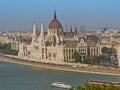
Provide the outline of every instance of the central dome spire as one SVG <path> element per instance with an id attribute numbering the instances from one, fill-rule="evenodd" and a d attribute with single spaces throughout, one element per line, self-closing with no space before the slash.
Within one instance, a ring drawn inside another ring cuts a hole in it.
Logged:
<path id="1" fill-rule="evenodd" d="M 54 10 L 54 19 L 57 19 L 56 14 L 56 10 Z"/>
<path id="2" fill-rule="evenodd" d="M 62 26 L 60 22 L 59 21 L 58 19 L 57 21 L 56 10 L 54 10 L 54 17 L 52 21 L 51 21 L 49 25 L 49 29 L 62 29 Z"/>

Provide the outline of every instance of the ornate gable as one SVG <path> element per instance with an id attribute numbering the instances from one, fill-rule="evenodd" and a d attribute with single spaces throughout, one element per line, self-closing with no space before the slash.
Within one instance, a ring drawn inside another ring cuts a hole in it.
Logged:
<path id="1" fill-rule="evenodd" d="M 82 38 L 81 38 L 78 46 L 86 46 L 86 43 L 84 39 Z"/>

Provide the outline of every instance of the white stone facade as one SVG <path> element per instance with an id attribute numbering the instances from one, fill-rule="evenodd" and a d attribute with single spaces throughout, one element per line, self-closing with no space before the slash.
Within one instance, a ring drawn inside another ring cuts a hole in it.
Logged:
<path id="1" fill-rule="evenodd" d="M 97 40 L 93 42 L 92 40 L 92 43 L 89 39 L 88 41 L 82 37 L 82 38 L 78 36 L 76 29 L 74 31 L 70 30 L 70 32 L 64 32 L 62 26 L 58 20 L 57 21 L 56 14 L 54 14 L 54 18 L 49 25 L 48 32 L 44 32 L 44 29 L 42 24 L 41 26 L 40 33 L 37 32 L 35 24 L 34 23 L 33 31 L 32 40 L 30 44 L 22 43 L 19 44 L 19 51 L 18 56 L 22 57 L 26 57 L 30 59 L 28 60 L 33 60 L 39 62 L 51 63 L 60 64 L 66 62 L 74 62 L 74 58 L 73 60 L 72 55 L 75 51 L 78 51 L 82 57 L 88 54 L 91 55 L 95 56 L 99 56 L 101 53 L 101 48 L 100 44 Z M 89 49 L 89 53 L 88 51 Z"/>

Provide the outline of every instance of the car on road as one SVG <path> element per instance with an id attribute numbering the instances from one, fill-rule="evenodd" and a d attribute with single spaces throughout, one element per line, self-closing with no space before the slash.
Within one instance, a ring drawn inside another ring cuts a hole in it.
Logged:
<path id="1" fill-rule="evenodd" d="M 79 66 L 78 64 L 74 64 L 74 65 L 71 66 L 75 68 Z"/>

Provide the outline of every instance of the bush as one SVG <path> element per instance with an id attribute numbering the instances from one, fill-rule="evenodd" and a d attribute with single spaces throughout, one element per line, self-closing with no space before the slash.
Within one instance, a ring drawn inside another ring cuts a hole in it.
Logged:
<path id="1" fill-rule="evenodd" d="M 103 84 L 103 85 L 94 84 L 90 84 L 86 83 L 85 85 L 84 83 L 84 87 L 80 87 L 79 85 L 79 87 L 68 89 L 71 90 L 120 90 L 120 87 L 116 87 L 113 85 L 112 84 L 107 86 L 108 85 Z"/>
<path id="2" fill-rule="evenodd" d="M 1 52 L 4 54 L 17 55 L 18 53 L 18 51 L 14 50 L 11 49 L 11 44 L 9 43 L 7 44 L 0 44 L 1 46 L 0 45 L 1 49 Z"/>

